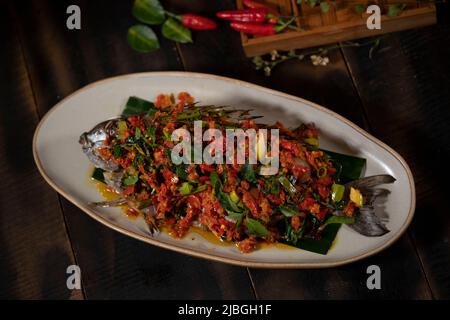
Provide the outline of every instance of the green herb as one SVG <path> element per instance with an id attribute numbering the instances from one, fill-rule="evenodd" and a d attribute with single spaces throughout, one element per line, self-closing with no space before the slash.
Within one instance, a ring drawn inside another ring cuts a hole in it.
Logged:
<path id="1" fill-rule="evenodd" d="M 254 169 L 253 170 L 253 165 L 246 163 L 247 164 L 243 165 L 240 172 L 243 178 L 249 182 L 254 183 L 258 182 L 257 181 Z"/>
<path id="2" fill-rule="evenodd" d="M 329 10 L 329 4 L 325 2 L 321 2 L 320 5 L 320 6 L 322 10 L 322 12 L 327 13 Z"/>
<path id="3" fill-rule="evenodd" d="M 120 156 L 122 152 L 122 148 L 121 145 L 115 145 L 113 148 L 113 155 L 115 159 L 118 159 Z"/>
<path id="4" fill-rule="evenodd" d="M 94 179 L 103 183 L 105 183 L 104 175 L 102 174 L 106 171 L 100 168 L 95 168 L 93 172 L 91 177 Z"/>
<path id="5" fill-rule="evenodd" d="M 196 110 L 186 111 L 181 113 L 177 115 L 177 120 L 193 120 L 200 119 L 201 117 L 201 113 L 197 108 Z"/>
<path id="6" fill-rule="evenodd" d="M 129 176 L 127 177 L 123 180 L 123 184 L 126 186 L 130 186 L 134 185 L 138 181 L 138 177 L 136 176 Z"/>
<path id="7" fill-rule="evenodd" d="M 193 186 L 187 182 L 183 182 L 180 187 L 179 190 L 180 194 L 184 196 L 191 194 L 192 190 L 193 190 Z"/>
<path id="8" fill-rule="evenodd" d="M 328 226 L 326 225 L 333 224 L 352 224 L 355 222 L 355 218 L 354 217 L 342 216 L 330 216 L 324 223 L 321 227 Z"/>
<path id="9" fill-rule="evenodd" d="M 280 184 L 275 179 L 268 184 L 265 185 L 268 185 L 269 192 L 274 195 L 278 195 L 280 191 Z"/>
<path id="10" fill-rule="evenodd" d="M 149 101 L 133 96 L 128 99 L 124 109 L 121 116 L 126 117 L 133 116 L 147 113 L 150 110 L 156 110 L 156 109 L 153 103 Z"/>
<path id="11" fill-rule="evenodd" d="M 366 10 L 364 5 L 360 4 L 359 4 L 355 6 L 355 9 L 356 13 L 361 14 Z"/>
<path id="12" fill-rule="evenodd" d="M 267 237 L 271 235 L 271 234 L 265 227 L 265 226 L 255 219 L 247 218 L 246 221 L 246 226 L 249 233 L 259 236 L 263 237 Z"/>
<path id="13" fill-rule="evenodd" d="M 162 34 L 167 38 L 174 41 L 181 43 L 192 43 L 192 39 L 191 32 L 188 28 L 184 27 L 181 23 L 176 20 L 172 18 L 170 18 L 163 24 L 162 29 Z"/>
<path id="14" fill-rule="evenodd" d="M 133 5 L 132 12 L 133 16 L 140 21 L 152 25 L 157 25 L 163 23 L 165 19 L 165 12 L 161 4 L 156 0 L 135 0 Z"/>
<path id="15" fill-rule="evenodd" d="M 399 15 L 401 11 L 405 8 L 405 5 L 397 4 L 390 4 L 388 7 L 387 16 L 390 17 L 395 17 Z"/>
<path id="16" fill-rule="evenodd" d="M 156 145 L 156 127 L 155 127 L 151 126 L 153 127 L 148 127 L 146 133 L 148 137 L 150 137 L 152 144 L 152 145 Z"/>
<path id="17" fill-rule="evenodd" d="M 227 211 L 227 214 L 229 218 L 235 222 L 235 226 L 236 228 L 240 226 L 242 222 L 244 214 L 242 213 L 244 212 L 239 212 Z"/>
<path id="18" fill-rule="evenodd" d="M 136 25 L 129 28 L 127 38 L 128 44 L 135 50 L 142 53 L 147 53 L 159 49 L 160 45 L 156 35 L 152 29 L 147 26 L 143 25 Z"/>
<path id="19" fill-rule="evenodd" d="M 284 205 L 280 206 L 279 207 L 279 208 L 282 214 L 287 217 L 297 216 L 301 214 L 300 213 L 297 209 L 290 206 Z"/>
<path id="20" fill-rule="evenodd" d="M 211 185 L 215 194 L 217 194 L 220 190 L 221 192 L 222 185 L 219 175 L 218 176 L 217 172 L 212 172 L 210 175 L 210 179 Z"/>
<path id="21" fill-rule="evenodd" d="M 176 166 L 175 170 L 176 174 L 180 179 L 185 180 L 186 180 L 188 175 L 186 170 L 187 166 L 185 164 L 181 164 L 181 165 Z"/>
<path id="22" fill-rule="evenodd" d="M 295 196 L 297 194 L 297 190 L 293 184 L 284 176 L 280 176 L 278 179 L 280 183 L 291 196 Z"/>
<path id="23" fill-rule="evenodd" d="M 136 140 L 141 138 L 141 131 L 139 127 L 136 127 L 135 132 L 135 138 Z"/>
<path id="24" fill-rule="evenodd" d="M 228 212 L 228 211 L 237 212 L 241 212 L 240 208 L 239 208 L 235 202 L 233 202 L 229 194 L 224 192 L 223 192 L 220 190 L 216 195 L 220 202 L 223 208 Z"/>

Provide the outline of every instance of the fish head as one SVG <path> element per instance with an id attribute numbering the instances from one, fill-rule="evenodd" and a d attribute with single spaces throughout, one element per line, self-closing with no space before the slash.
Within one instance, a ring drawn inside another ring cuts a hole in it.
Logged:
<path id="1" fill-rule="evenodd" d="M 117 124 L 120 118 L 105 121 L 98 124 L 93 128 L 89 131 L 82 134 L 79 139 L 83 151 L 91 162 L 98 168 L 108 171 L 114 171 L 119 168 L 117 164 L 110 160 L 105 159 L 101 156 L 99 152 L 101 148 L 110 148 L 105 142 L 113 138 L 117 135 Z"/>

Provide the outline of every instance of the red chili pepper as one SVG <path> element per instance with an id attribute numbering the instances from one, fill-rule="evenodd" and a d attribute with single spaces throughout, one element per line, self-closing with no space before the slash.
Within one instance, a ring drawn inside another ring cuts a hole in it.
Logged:
<path id="1" fill-rule="evenodd" d="M 244 6 L 250 9 L 258 9 L 262 8 L 267 10 L 267 14 L 268 13 L 274 16 L 279 16 L 279 14 L 276 10 L 261 3 L 254 1 L 248 0 L 244 0 L 243 2 Z"/>
<path id="2" fill-rule="evenodd" d="M 279 28 L 283 26 L 277 26 L 270 24 L 253 23 L 239 22 L 232 22 L 230 25 L 234 30 L 248 34 L 257 35 L 270 35 L 277 34 L 275 33 L 282 31 Z"/>
<path id="3" fill-rule="evenodd" d="M 295 19 L 295 16 L 288 21 L 282 25 L 276 25 L 257 23 L 236 22 L 232 22 L 230 25 L 234 30 L 245 33 L 255 35 L 272 35 L 278 33 L 282 31 L 292 23 Z"/>
<path id="4" fill-rule="evenodd" d="M 210 30 L 218 28 L 216 22 L 208 18 L 203 17 L 201 16 L 188 13 L 189 14 L 185 14 L 181 15 L 181 21 L 183 25 L 184 26 L 190 29 L 199 30 Z"/>
<path id="5" fill-rule="evenodd" d="M 263 8 L 259 8 L 257 9 L 238 10 L 230 11 L 224 11 L 216 13 L 217 17 L 226 20 L 242 22 L 253 22 L 260 23 L 264 22 L 268 19 L 267 14 L 267 9 Z"/>

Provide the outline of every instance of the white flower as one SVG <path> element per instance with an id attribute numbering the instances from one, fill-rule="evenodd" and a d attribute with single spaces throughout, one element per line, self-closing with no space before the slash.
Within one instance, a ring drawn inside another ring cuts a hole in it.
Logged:
<path id="1" fill-rule="evenodd" d="M 267 66 L 267 67 L 264 68 L 264 72 L 266 76 L 270 76 L 271 74 L 271 68 Z"/>
<path id="2" fill-rule="evenodd" d="M 310 57 L 311 61 L 314 66 L 326 66 L 330 62 L 328 57 L 324 57 L 316 55 L 311 55 Z"/>
<path id="3" fill-rule="evenodd" d="M 271 58 L 272 61 L 276 60 L 279 56 L 279 55 L 277 50 L 273 50 L 270 52 Z"/>

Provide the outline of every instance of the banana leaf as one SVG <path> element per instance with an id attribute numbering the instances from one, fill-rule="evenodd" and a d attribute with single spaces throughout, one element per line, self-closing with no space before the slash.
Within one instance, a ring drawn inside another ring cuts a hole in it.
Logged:
<path id="1" fill-rule="evenodd" d="M 366 164 L 366 159 L 348 155 L 338 153 L 325 150 L 322 150 L 329 158 L 333 163 L 337 171 L 334 178 L 338 184 L 344 184 L 361 178 L 365 170 Z"/>
<path id="2" fill-rule="evenodd" d="M 128 98 L 128 100 L 124 109 L 122 113 L 122 116 L 127 117 L 136 115 L 149 113 L 153 111 L 157 111 L 153 103 L 143 99 L 133 96 Z"/>
<path id="3" fill-rule="evenodd" d="M 334 178 L 338 183 L 343 184 L 361 178 L 364 172 L 366 165 L 366 159 L 324 150 L 323 150 L 333 163 L 337 170 Z M 324 229 L 321 234 L 321 238 L 317 240 L 306 238 L 301 238 L 294 242 L 290 241 L 284 241 L 285 243 L 301 249 L 324 255 L 328 253 L 334 242 L 338 232 L 342 224 L 340 223 L 329 223 Z"/>
<path id="4" fill-rule="evenodd" d="M 104 170 L 100 168 L 95 168 L 91 176 L 94 179 L 103 183 L 105 183 L 104 174 L 103 176 Z"/>

